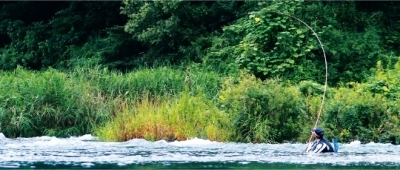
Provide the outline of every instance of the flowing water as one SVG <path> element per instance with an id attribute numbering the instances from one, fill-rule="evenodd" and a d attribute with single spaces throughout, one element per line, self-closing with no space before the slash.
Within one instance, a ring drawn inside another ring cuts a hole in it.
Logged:
<path id="1" fill-rule="evenodd" d="M 4 137 L 0 132 L 0 168 L 34 168 L 47 169 L 78 168 L 95 169 L 113 168 L 120 169 L 200 169 L 204 168 L 215 169 L 400 169 L 400 146 L 396 145 L 376 143 L 361 144 L 358 141 L 346 144 L 339 143 L 340 148 L 338 153 L 315 154 L 311 155 L 302 153 L 306 146 L 305 144 L 263 144 L 235 143 L 231 142 L 225 143 L 199 139 L 172 142 L 160 141 L 151 142 L 140 139 L 135 139 L 125 142 L 99 142 L 94 136 L 86 135 L 79 137 L 62 138 L 48 137 L 19 138 L 13 139 Z"/>

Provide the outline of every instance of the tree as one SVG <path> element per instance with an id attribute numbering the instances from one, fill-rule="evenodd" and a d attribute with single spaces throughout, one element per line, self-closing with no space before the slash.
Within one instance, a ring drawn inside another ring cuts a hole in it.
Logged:
<path id="1" fill-rule="evenodd" d="M 297 82 L 304 80 L 311 80 L 322 83 L 325 78 L 325 68 L 322 50 L 315 36 L 304 24 L 293 18 L 295 17 L 310 25 L 320 38 L 323 44 L 328 62 L 329 80 L 330 84 L 336 84 L 340 82 L 361 81 L 367 77 L 370 70 L 381 57 L 380 52 L 385 51 L 382 39 L 379 34 L 383 30 L 379 19 L 369 17 L 374 15 L 357 10 L 354 2 L 317 2 L 285 1 L 270 1 L 262 4 L 260 9 L 254 8 L 253 12 L 237 20 L 234 24 L 224 27 L 224 32 L 213 44 L 209 51 L 210 60 L 214 60 L 218 62 L 223 58 L 230 61 L 229 65 L 239 69 L 244 68 L 248 70 L 259 78 L 264 79 L 279 77 Z"/>
<path id="2" fill-rule="evenodd" d="M 0 52 L 0 69 L 12 69 L 20 65 L 28 68 L 37 70 L 49 67 L 63 68 L 66 62 L 72 58 L 66 53 L 69 46 L 74 45 L 80 46 L 86 42 L 90 36 L 101 35 L 103 29 L 119 24 L 121 25 L 125 23 L 124 16 L 119 14 L 120 2 L 78 2 L 74 1 L 57 3 L 53 2 L 31 2 L 20 1 L 6 3 L 1 6 L 3 10 L 0 14 L 1 19 L 0 26 L 0 35 L 7 38 L 0 43 L 4 45 Z"/>
<path id="3" fill-rule="evenodd" d="M 199 61 L 199 55 L 206 47 L 210 46 L 210 42 L 205 38 L 211 34 L 220 31 L 222 26 L 236 19 L 240 8 L 243 2 L 233 1 L 159 1 L 127 1 L 123 1 L 122 13 L 127 15 L 129 19 L 125 26 L 125 31 L 131 34 L 133 39 L 136 39 L 145 45 L 144 53 L 146 60 L 151 63 L 155 60 L 164 61 L 168 61 L 172 63 L 178 63 L 183 60 Z"/>

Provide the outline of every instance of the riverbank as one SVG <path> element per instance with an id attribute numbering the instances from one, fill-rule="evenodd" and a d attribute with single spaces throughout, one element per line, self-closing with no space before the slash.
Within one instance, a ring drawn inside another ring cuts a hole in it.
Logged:
<path id="1" fill-rule="evenodd" d="M 289 141 L 307 141 L 309 134 L 309 128 L 313 126 L 321 102 L 322 86 L 314 82 L 304 81 L 298 84 L 293 84 L 276 79 L 262 81 L 244 72 L 235 76 L 223 76 L 216 73 L 198 69 L 184 70 L 169 68 L 142 69 L 125 74 L 97 67 L 93 68 L 78 68 L 70 72 L 63 72 L 52 69 L 41 72 L 30 71 L 20 68 L 12 72 L 1 72 L 0 109 L 1 132 L 10 137 L 58 136 L 63 137 L 92 134 L 105 141 L 126 141 L 136 137 L 148 140 L 184 140 L 196 137 L 218 141 L 226 141 L 262 143 L 281 143 Z M 385 91 L 386 86 L 380 86 L 378 81 L 363 84 L 353 83 L 337 88 L 328 88 L 326 101 L 319 125 L 326 130 L 326 137 L 335 137 L 344 143 L 357 139 L 364 142 L 387 142 L 398 144 L 400 135 L 396 128 L 400 125 L 398 100 L 392 97 L 393 93 Z M 376 76 L 384 77 L 391 70 L 385 72 L 381 70 Z M 380 87 L 384 92 L 379 92 Z"/>

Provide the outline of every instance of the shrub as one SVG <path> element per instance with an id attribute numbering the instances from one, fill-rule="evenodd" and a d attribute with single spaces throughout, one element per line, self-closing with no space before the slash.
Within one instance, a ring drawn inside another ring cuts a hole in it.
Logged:
<path id="1" fill-rule="evenodd" d="M 399 125 L 399 109 L 396 103 L 386 99 L 382 94 L 374 94 L 362 89 L 363 85 L 357 84 L 353 89 L 345 88 L 339 88 L 335 91 L 335 95 L 329 102 L 328 106 L 325 110 L 326 118 L 324 121 L 324 126 L 328 128 L 338 139 L 344 142 L 348 142 L 352 140 L 359 140 L 363 142 L 388 142 L 397 143 L 395 139 L 400 137 L 396 129 Z"/>
<path id="2" fill-rule="evenodd" d="M 224 82 L 222 90 L 220 94 L 220 99 L 221 109 L 235 117 L 235 136 L 236 140 L 244 142 L 281 142 L 296 139 L 298 138 L 305 120 L 304 119 L 304 111 L 300 107 L 302 98 L 299 90 L 294 87 L 287 87 L 283 86 L 276 80 L 261 81 L 253 76 L 242 74 L 239 79 L 229 78 Z"/>

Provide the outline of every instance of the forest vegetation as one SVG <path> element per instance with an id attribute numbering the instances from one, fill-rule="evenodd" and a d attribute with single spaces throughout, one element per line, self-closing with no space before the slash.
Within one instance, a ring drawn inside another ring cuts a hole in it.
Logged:
<path id="1" fill-rule="evenodd" d="M 400 50 L 400 2 L 390 1 L 187 1 L 173 0 L 134 1 L 0 1 L 0 132 L 9 137 L 29 137 L 45 135 L 63 137 L 92 134 L 105 141 L 125 141 L 135 138 L 143 138 L 149 140 L 184 140 L 196 137 L 217 141 L 251 142 L 260 143 L 306 142 L 317 117 L 320 108 L 326 77 L 328 86 L 320 120 L 318 126 L 324 128 L 328 139 L 336 138 L 341 142 L 359 141 L 400 144 Z M 326 55 L 327 65 L 325 69 L 324 51 Z M 316 33 L 312 32 L 304 23 L 310 26 Z M 321 40 L 324 50 L 319 43 L 317 37 Z"/>

